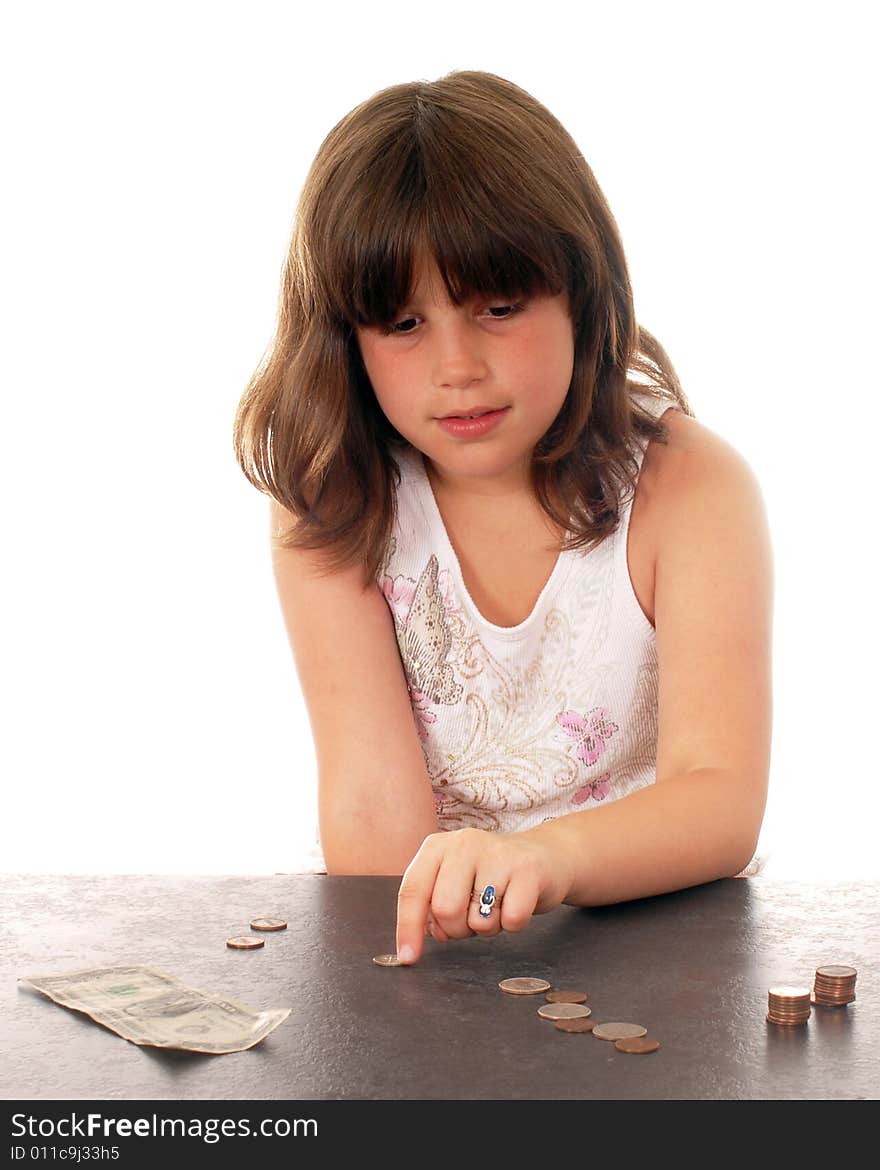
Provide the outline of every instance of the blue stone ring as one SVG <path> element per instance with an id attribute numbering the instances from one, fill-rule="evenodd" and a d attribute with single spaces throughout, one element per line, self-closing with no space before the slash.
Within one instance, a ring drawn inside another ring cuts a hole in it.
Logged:
<path id="1" fill-rule="evenodd" d="M 490 916 L 496 900 L 495 893 L 495 887 L 492 885 L 486 885 L 481 893 L 474 889 L 472 897 L 477 896 L 479 899 L 479 912 L 480 916 L 486 918 Z"/>

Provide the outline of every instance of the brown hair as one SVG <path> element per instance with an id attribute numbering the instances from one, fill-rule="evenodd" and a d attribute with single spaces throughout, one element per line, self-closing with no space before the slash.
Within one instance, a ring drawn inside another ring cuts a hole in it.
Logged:
<path id="1" fill-rule="evenodd" d="M 283 547 L 323 548 L 329 569 L 361 562 L 368 581 L 382 563 L 394 518 L 397 470 L 392 451 L 407 443 L 382 414 L 365 371 L 354 327 L 390 323 L 410 295 L 415 262 L 427 251 L 433 256 L 454 305 L 487 293 L 502 297 L 568 291 L 576 346 L 572 381 L 562 409 L 532 454 L 532 485 L 545 513 L 569 534 L 563 547 L 593 547 L 615 529 L 624 491 L 634 492 L 637 470 L 631 443 L 633 435 L 667 441 L 665 426 L 631 400 L 633 389 L 663 397 L 692 415 L 671 363 L 659 342 L 635 321 L 631 286 L 619 232 L 602 192 L 575 142 L 551 112 L 521 88 L 489 72 L 454 71 L 434 82 L 412 82 L 383 89 L 342 118 L 324 139 L 305 180 L 282 281 L 276 335 L 238 405 L 234 428 L 235 456 L 248 479 L 290 511 L 297 523 L 274 540 Z"/>

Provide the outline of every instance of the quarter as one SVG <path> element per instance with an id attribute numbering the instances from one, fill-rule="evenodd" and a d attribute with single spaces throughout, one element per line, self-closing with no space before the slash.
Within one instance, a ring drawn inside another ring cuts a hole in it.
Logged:
<path id="1" fill-rule="evenodd" d="M 544 979 L 529 977 L 513 977 L 501 981 L 498 985 L 501 990 L 510 994 L 523 995 L 534 994 L 550 990 L 551 984 Z"/>
<path id="2" fill-rule="evenodd" d="M 597 1025 L 593 1030 L 593 1035 L 603 1040 L 614 1041 L 626 1038 L 641 1037 L 647 1035 L 647 1029 L 639 1025 L 622 1022 L 608 1022 Z"/>
<path id="3" fill-rule="evenodd" d="M 544 1004 L 536 1013 L 543 1018 L 553 1020 L 580 1018 L 591 1016 L 591 1009 L 581 1004 L 566 1003 Z"/>

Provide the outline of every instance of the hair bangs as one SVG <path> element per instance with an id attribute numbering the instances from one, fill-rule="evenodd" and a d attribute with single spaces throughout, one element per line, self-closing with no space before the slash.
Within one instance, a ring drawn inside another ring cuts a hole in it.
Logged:
<path id="1" fill-rule="evenodd" d="M 335 281 L 339 312 L 352 328 L 389 324 L 411 300 L 423 265 L 430 258 L 436 264 L 451 302 L 458 307 L 473 298 L 488 296 L 510 298 L 559 294 L 573 285 L 569 256 L 570 250 L 561 236 L 537 216 L 512 222 L 504 214 L 504 197 L 480 185 L 470 200 L 454 179 L 440 183 L 433 178 L 419 144 L 414 143 L 405 164 L 392 169 L 400 181 L 389 181 L 388 169 L 376 177 L 377 189 L 366 194 L 357 207 L 349 209 L 347 230 L 337 236 Z"/>

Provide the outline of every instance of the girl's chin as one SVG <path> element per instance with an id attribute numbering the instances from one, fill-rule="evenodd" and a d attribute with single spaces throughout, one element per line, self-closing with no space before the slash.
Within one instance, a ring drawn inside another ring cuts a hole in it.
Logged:
<path id="1" fill-rule="evenodd" d="M 438 449 L 436 444 L 431 444 L 431 450 L 424 453 L 432 468 L 440 478 L 505 481 L 518 484 L 530 482 L 530 452 L 520 453 L 500 450 L 497 446 L 469 444 L 466 449 Z"/>

